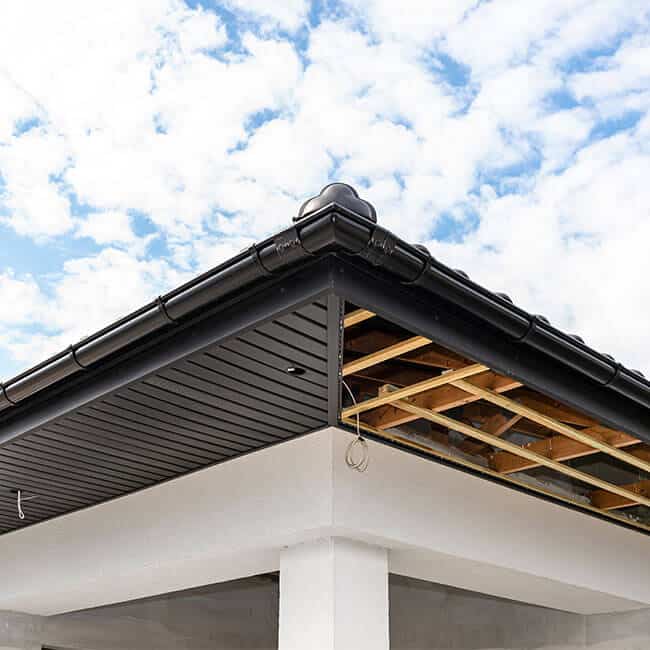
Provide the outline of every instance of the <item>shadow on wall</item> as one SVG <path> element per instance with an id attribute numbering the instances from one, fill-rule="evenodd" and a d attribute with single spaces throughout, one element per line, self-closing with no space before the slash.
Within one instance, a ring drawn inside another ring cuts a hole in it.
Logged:
<path id="1" fill-rule="evenodd" d="M 391 648 L 398 650 L 524 650 L 532 649 L 571 650 L 586 648 L 593 650 L 647 650 L 650 646 L 650 609 L 620 614 L 584 616 L 540 607 L 397 576 L 391 576 L 390 595 Z"/>
<path id="2" fill-rule="evenodd" d="M 277 647 L 277 635 L 279 596 L 277 576 L 259 576 L 165 596 L 53 617 L 46 620 L 44 637 L 49 647 L 76 650 L 265 650 Z"/>
<path id="3" fill-rule="evenodd" d="M 49 648 L 72 650 L 268 650 L 276 648 L 279 594 L 277 576 L 269 575 L 231 582 L 182 593 L 43 619 L 16 614 L 0 613 L 0 648 L 37 649 L 40 635 Z M 587 617 L 501 599 L 398 576 L 390 576 L 391 624 L 391 649 L 396 650 L 524 650 L 532 649 L 565 650 L 588 648 L 595 650 L 647 650 L 650 646 L 650 610 Z"/>

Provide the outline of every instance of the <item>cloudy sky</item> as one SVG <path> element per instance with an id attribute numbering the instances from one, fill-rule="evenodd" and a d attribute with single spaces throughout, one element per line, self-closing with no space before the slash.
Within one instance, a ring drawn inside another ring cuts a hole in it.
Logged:
<path id="1" fill-rule="evenodd" d="M 508 292 L 516 302 L 635 368 L 650 372 L 650 12 L 647 0 L 332 0 L 248 0 L 202 1 L 26 0 L 2 3 L 0 10 L 0 379 L 6 379 L 290 222 L 300 202 L 331 180 L 348 181 L 376 206 L 380 221 L 409 241 L 426 243 L 437 258 L 466 272 L 490 289 Z"/>

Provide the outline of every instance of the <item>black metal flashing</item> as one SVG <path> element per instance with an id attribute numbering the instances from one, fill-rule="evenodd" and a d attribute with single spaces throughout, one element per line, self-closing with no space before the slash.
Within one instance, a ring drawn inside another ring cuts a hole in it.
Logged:
<path id="1" fill-rule="evenodd" d="M 556 329 L 542 318 L 530 314 L 512 303 L 507 296 L 491 292 L 472 281 L 462 272 L 451 269 L 435 259 L 420 246 L 411 245 L 375 223 L 374 210 L 350 188 L 338 184 L 328 188 L 301 208 L 300 219 L 291 227 L 264 241 L 37 366 L 6 382 L 0 392 L 0 418 L 42 390 L 66 381 L 84 371 L 79 367 L 96 368 L 126 348 L 155 334 L 178 327 L 198 313 L 230 298 L 237 293 L 326 255 L 335 254 L 380 270 L 383 277 L 419 292 L 424 301 L 428 294 L 471 321 L 476 328 L 488 328 L 494 340 L 502 338 L 522 358 L 533 352 L 543 361 L 542 369 L 521 367 L 520 378 L 526 380 L 530 369 L 536 376 L 543 375 L 545 366 L 580 378 L 586 389 L 608 398 L 608 421 L 619 420 L 611 416 L 618 410 L 622 417 L 626 409 L 650 408 L 650 383 L 636 371 L 625 368 L 607 355 L 593 350 L 576 337 Z M 573 389 L 562 399 L 580 404 L 584 401 Z M 650 424 L 633 432 L 650 442 Z M 476 358 L 489 359 L 493 355 L 486 348 Z"/>

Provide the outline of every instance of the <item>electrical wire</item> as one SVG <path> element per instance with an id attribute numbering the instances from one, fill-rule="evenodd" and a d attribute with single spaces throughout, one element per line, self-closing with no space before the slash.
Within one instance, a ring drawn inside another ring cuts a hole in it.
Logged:
<path id="1" fill-rule="evenodd" d="M 17 500 L 17 510 L 18 516 L 20 520 L 25 520 L 25 514 L 23 510 L 22 506 L 24 502 L 32 500 L 39 497 L 36 495 L 29 497 L 23 497 L 22 490 L 16 490 Z"/>
<path id="2" fill-rule="evenodd" d="M 25 519 L 25 515 L 22 508 L 22 492 L 21 490 L 17 490 L 17 505 L 18 515 L 20 520 L 24 520 Z"/>
<path id="3" fill-rule="evenodd" d="M 369 463 L 369 450 L 367 442 L 362 436 L 360 426 L 360 418 L 359 413 L 356 413 L 356 430 L 357 436 L 347 447 L 345 460 L 348 467 L 362 473 L 367 470 Z M 341 379 L 343 385 L 347 391 L 355 407 L 357 402 L 351 389 L 345 380 Z M 361 450 L 361 457 L 355 460 L 355 453 L 357 447 Z"/>

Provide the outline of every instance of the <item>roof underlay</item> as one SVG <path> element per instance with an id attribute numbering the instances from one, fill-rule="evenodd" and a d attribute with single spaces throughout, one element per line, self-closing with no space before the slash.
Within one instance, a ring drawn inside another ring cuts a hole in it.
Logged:
<path id="1" fill-rule="evenodd" d="M 490 292 L 432 258 L 423 248 L 409 245 L 376 224 L 375 210 L 347 186 L 333 185 L 302 207 L 295 225 L 8 382 L 0 390 L 0 534 L 91 505 L 332 424 L 364 428 L 364 435 L 640 530 L 650 531 L 650 385 L 643 377 L 514 305 L 507 296 Z M 341 398 L 342 378 L 352 390 L 356 404 Z M 16 490 L 24 501 L 25 520 L 17 519 Z"/>

